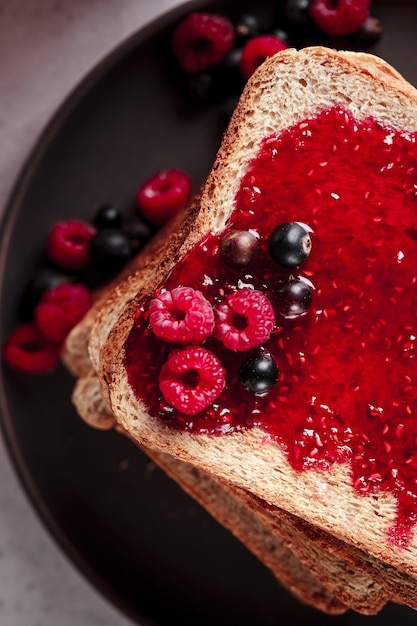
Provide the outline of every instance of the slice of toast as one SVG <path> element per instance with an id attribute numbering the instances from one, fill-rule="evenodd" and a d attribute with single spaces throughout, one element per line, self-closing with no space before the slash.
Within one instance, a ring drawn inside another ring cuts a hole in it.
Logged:
<path id="1" fill-rule="evenodd" d="M 298 530 L 296 520 L 280 520 L 280 511 L 273 514 L 273 519 L 262 525 L 262 534 L 259 528 L 259 519 L 264 510 L 258 511 L 256 500 L 249 502 L 244 494 L 230 486 L 209 478 L 205 473 L 175 459 L 170 456 L 141 448 L 148 455 L 201 504 L 206 507 L 215 518 L 226 526 L 271 569 L 277 578 L 286 586 L 289 578 L 293 578 L 291 589 L 293 594 L 325 612 L 340 612 L 343 605 L 365 614 L 376 614 L 390 597 L 391 589 L 385 589 L 374 579 L 361 573 L 361 568 L 347 564 L 336 554 L 328 553 L 325 547 L 319 549 L 307 538 L 303 536 L 303 530 Z M 90 361 L 87 349 L 89 333 L 96 317 L 108 299 L 113 300 L 121 276 L 96 293 L 93 307 L 78 325 L 70 333 L 63 351 L 63 360 L 69 370 L 79 378 L 73 394 L 73 400 L 79 414 L 92 427 L 104 430 L 115 426 L 115 419 L 101 395 L 97 377 Z M 138 255 L 124 271 L 125 275 L 141 270 L 157 245 L 168 235 L 164 231 L 142 254 Z M 287 558 L 283 561 L 275 558 L 282 550 L 270 551 L 270 545 L 275 543 L 300 555 L 300 571 L 295 581 L 295 560 Z M 309 581 L 314 571 L 314 583 L 308 595 L 304 575 L 307 569 Z M 234 511 L 238 507 L 245 523 L 236 525 Z M 317 584 L 324 586 L 324 594 L 317 594 Z M 210 498 L 207 494 L 206 484 L 210 484 Z M 203 481 L 200 490 L 197 476 Z"/>
<path id="2" fill-rule="evenodd" d="M 257 155 L 266 136 L 275 135 L 335 105 L 344 107 L 358 123 L 370 118 L 391 129 L 410 132 L 417 131 L 417 98 L 415 90 L 389 65 L 370 55 L 331 51 L 321 48 L 310 48 L 298 52 L 289 50 L 267 60 L 248 83 L 226 133 L 215 163 L 198 203 L 191 208 L 177 231 L 158 248 L 146 270 L 132 275 L 118 285 L 116 294 L 100 312 L 91 332 L 90 356 L 101 381 L 103 396 L 107 398 L 118 423 L 140 445 L 170 454 L 246 491 L 275 507 L 281 508 L 340 539 L 412 576 L 417 574 L 417 540 L 411 528 L 404 548 L 388 540 L 386 529 L 396 525 L 398 502 L 394 494 L 381 490 L 367 497 L 358 494 L 352 484 L 350 468 L 347 463 L 333 463 L 330 469 L 317 468 L 299 472 L 289 462 L 285 449 L 258 427 L 240 430 L 222 437 L 170 428 L 148 413 L 148 399 L 135 395 L 129 382 L 125 364 L 125 343 L 131 331 L 138 306 L 160 285 L 181 260 L 210 233 L 220 233 L 231 216 L 240 182 L 250 163 Z"/>
<path id="3" fill-rule="evenodd" d="M 303 536 L 303 531 L 291 530 L 293 520 L 272 520 L 265 524 L 261 523 L 255 500 L 249 504 L 238 489 L 234 494 L 232 486 L 222 484 L 209 478 L 207 474 L 166 454 L 162 454 L 142 448 L 161 468 L 236 536 L 263 562 L 271 569 L 277 579 L 298 598 L 327 613 L 340 613 L 348 607 L 364 614 L 376 614 L 390 596 L 390 590 L 386 591 L 373 579 L 348 565 L 335 554 L 329 555 L 325 547 L 319 549 Z M 115 419 L 101 395 L 97 377 L 92 366 L 87 349 L 89 335 L 95 319 L 108 299 L 113 299 L 120 279 L 133 272 L 142 270 L 160 241 L 162 245 L 167 235 L 166 229 L 150 243 L 144 252 L 135 257 L 121 275 L 94 294 L 94 304 L 88 313 L 68 336 L 62 355 L 66 367 L 79 379 L 74 389 L 73 400 L 79 414 L 93 428 L 105 430 L 115 426 Z M 293 555 L 294 550 L 300 554 L 301 560 Z M 169 229 L 175 228 L 175 223 L 171 223 Z"/>
<path id="4" fill-rule="evenodd" d="M 386 601 L 386 596 L 377 585 L 359 594 L 359 598 L 351 598 L 348 590 L 345 595 L 349 601 L 348 607 L 318 580 L 304 563 L 300 561 L 275 533 L 271 533 L 248 507 L 242 504 L 206 474 L 166 454 L 143 449 L 145 453 L 218 521 L 231 531 L 243 544 L 269 568 L 279 583 L 291 594 L 299 600 L 327 614 L 342 614 L 352 606 L 368 614 L 375 614 Z M 95 429 L 106 430 L 116 426 L 115 420 L 101 394 L 97 376 L 92 366 L 88 351 L 88 341 L 93 323 L 104 303 L 116 296 L 118 283 L 133 272 L 141 270 L 151 262 L 156 248 L 164 242 L 168 233 L 176 228 L 177 217 L 153 238 L 142 253 L 136 256 L 118 277 L 94 293 L 94 301 L 90 310 L 70 333 L 62 350 L 62 361 L 70 372 L 78 379 L 72 397 L 79 414 L 85 422 Z M 327 559 L 320 558 L 324 564 Z"/>

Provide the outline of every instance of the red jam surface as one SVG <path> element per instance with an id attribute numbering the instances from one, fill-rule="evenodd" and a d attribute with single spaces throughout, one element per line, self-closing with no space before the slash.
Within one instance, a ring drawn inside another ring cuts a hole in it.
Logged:
<path id="1" fill-rule="evenodd" d="M 172 427 L 199 433 L 223 434 L 257 425 L 284 449 L 291 465 L 297 470 L 326 469 L 336 462 L 350 463 L 353 488 L 363 496 L 385 490 L 395 495 L 398 504 L 397 519 L 387 535 L 398 546 L 408 544 L 417 514 L 417 135 L 388 128 L 372 119 L 358 121 L 338 106 L 300 123 L 279 135 L 267 138 L 242 181 L 236 199 L 236 207 L 226 229 L 252 229 L 259 234 L 261 243 L 258 255 L 247 268 L 236 270 L 225 265 L 218 249 L 222 236 L 210 236 L 192 249 L 184 260 L 176 266 L 160 288 L 172 289 L 179 285 L 199 288 L 213 304 L 223 299 L 224 295 L 246 285 L 262 290 L 276 306 L 276 286 L 291 275 L 304 277 L 314 284 L 312 305 L 306 314 L 290 320 L 276 314 L 277 326 L 263 347 L 277 362 L 280 373 L 278 384 L 263 397 L 244 389 L 239 379 L 239 367 L 249 353 L 233 353 L 212 337 L 204 345 L 219 357 L 227 371 L 227 386 L 212 406 L 192 418 L 182 415 L 165 403 L 158 388 L 158 374 L 173 346 L 159 341 L 148 327 L 145 301 L 137 310 L 136 321 L 126 344 L 126 367 L 133 392 L 147 404 L 151 413 Z M 267 248 L 268 236 L 281 222 L 298 221 L 311 226 L 313 246 L 309 259 L 294 271 L 282 269 L 270 259 Z"/>

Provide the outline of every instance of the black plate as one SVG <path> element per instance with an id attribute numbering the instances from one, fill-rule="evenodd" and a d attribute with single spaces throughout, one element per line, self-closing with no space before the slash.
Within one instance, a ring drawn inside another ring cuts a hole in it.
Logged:
<path id="1" fill-rule="evenodd" d="M 3 430 L 15 467 L 33 504 L 54 537 L 77 566 L 112 601 L 135 620 L 155 624 L 269 626 L 280 623 L 302 625 L 318 619 L 322 625 L 391 624 L 393 620 L 402 620 L 403 625 L 415 623 L 415 612 L 389 604 L 376 618 L 367 618 L 351 613 L 333 619 L 299 603 L 279 587 L 269 572 L 229 534 L 148 461 L 129 441 L 113 432 L 99 433 L 84 425 L 73 410 L 69 399 L 74 380 L 62 368 L 41 378 L 26 376 L 4 369 L 1 378 L 1 409 Z M 193 111 L 184 106 L 162 60 L 172 24 L 193 7 L 229 10 L 233 3 L 205 4 L 193 2 L 164 16 L 121 46 L 80 85 L 51 122 L 21 175 L 5 215 L 1 232 L 0 280 L 2 341 L 16 322 L 20 295 L 53 221 L 78 216 L 90 219 L 95 208 L 104 201 L 113 200 L 128 211 L 138 184 L 148 175 L 163 167 L 180 167 L 191 173 L 196 187 L 206 176 L 219 142 L 219 108 L 216 104 Z M 375 13 L 381 16 L 386 32 L 374 51 L 395 65 L 410 81 L 417 85 L 417 57 L 414 53 L 417 10 L 413 0 L 392 2 L 374 2 Z"/>

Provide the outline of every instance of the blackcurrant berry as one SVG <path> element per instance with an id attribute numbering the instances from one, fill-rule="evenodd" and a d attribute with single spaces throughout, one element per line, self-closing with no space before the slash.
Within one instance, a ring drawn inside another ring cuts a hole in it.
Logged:
<path id="1" fill-rule="evenodd" d="M 366 47 L 372 45 L 377 42 L 380 38 L 383 32 L 383 26 L 380 20 L 372 16 L 369 16 L 358 31 L 354 33 L 352 37 L 357 44 Z"/>
<path id="2" fill-rule="evenodd" d="M 235 26 L 235 33 L 237 38 L 246 40 L 260 35 L 266 30 L 266 26 L 265 19 L 260 15 L 249 13 L 243 14 L 237 19 Z"/>
<path id="3" fill-rule="evenodd" d="M 239 373 L 242 384 L 250 391 L 257 394 L 262 394 L 271 390 L 277 382 L 279 375 L 279 371 L 275 362 L 271 356 L 264 353 L 251 355 L 243 362 L 240 368 Z"/>
<path id="4" fill-rule="evenodd" d="M 98 232 L 93 238 L 90 245 L 91 263 L 94 268 L 113 273 L 119 271 L 132 255 L 132 247 L 130 239 L 127 234 L 120 230 L 114 229 L 105 229 Z"/>
<path id="5" fill-rule="evenodd" d="M 242 268 L 247 266 L 254 258 L 258 251 L 259 245 L 259 241 L 255 234 L 249 231 L 237 230 L 228 233 L 223 239 L 221 245 L 221 252 L 226 263 L 230 266 L 236 268 Z"/>
<path id="6" fill-rule="evenodd" d="M 210 101 L 216 94 L 217 87 L 215 73 L 208 70 L 193 74 L 187 75 L 184 88 L 185 90 L 185 97 L 190 104 L 197 105 L 202 105 Z"/>
<path id="7" fill-rule="evenodd" d="M 117 229 L 121 227 L 123 220 L 122 215 L 119 210 L 115 205 L 111 204 L 104 204 L 98 208 L 93 220 L 94 225 L 99 229 Z"/>
<path id="8" fill-rule="evenodd" d="M 288 45 L 290 44 L 290 38 L 289 34 L 285 31 L 279 28 L 277 28 L 273 30 L 271 34 L 278 39 L 279 39 Z"/>
<path id="9" fill-rule="evenodd" d="M 277 308 L 280 314 L 287 318 L 293 318 L 302 315 L 308 311 L 312 301 L 312 288 L 308 282 L 302 279 L 293 278 L 279 286 L 276 292 L 277 296 Z"/>
<path id="10" fill-rule="evenodd" d="M 240 72 L 239 67 L 242 50 L 243 49 L 235 47 L 229 53 L 226 57 L 223 63 L 223 67 L 229 75 L 231 72 Z"/>
<path id="11" fill-rule="evenodd" d="M 26 286 L 23 292 L 20 304 L 20 313 L 23 319 L 29 319 L 33 318 L 34 309 L 40 300 L 45 291 L 54 288 L 63 283 L 71 282 L 72 278 L 71 276 L 66 276 L 56 270 L 49 267 L 42 267 L 37 269 Z"/>
<path id="12" fill-rule="evenodd" d="M 234 47 L 228 54 L 223 62 L 219 67 L 219 88 L 223 96 L 230 95 L 240 96 L 245 83 L 240 70 L 240 62 L 242 54 L 242 48 L 238 47 Z"/>
<path id="13" fill-rule="evenodd" d="M 310 0 L 286 0 L 285 9 L 285 16 L 288 22 L 295 25 L 305 24 L 309 18 L 309 8 Z"/>
<path id="14" fill-rule="evenodd" d="M 273 260 L 278 264 L 285 267 L 296 267 L 306 260 L 310 253 L 312 245 L 310 235 L 311 229 L 307 226 L 298 222 L 289 222 L 281 224 L 272 233 L 269 240 L 269 253 Z"/>
<path id="15" fill-rule="evenodd" d="M 139 252 L 153 236 L 158 229 L 158 228 L 140 217 L 135 215 L 125 224 L 124 231 L 130 239 L 132 248 L 135 253 Z"/>

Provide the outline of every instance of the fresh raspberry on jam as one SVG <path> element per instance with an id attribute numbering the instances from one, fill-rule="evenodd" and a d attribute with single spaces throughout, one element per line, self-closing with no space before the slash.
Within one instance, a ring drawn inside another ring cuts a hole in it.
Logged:
<path id="1" fill-rule="evenodd" d="M 177 27 L 174 32 L 172 41 L 173 51 L 181 66 L 186 72 L 195 73 L 206 69 L 223 61 L 232 48 L 234 41 L 234 29 L 232 23 L 223 15 L 198 12 L 189 14 Z"/>
<path id="2" fill-rule="evenodd" d="M 186 204 L 191 196 L 192 185 L 190 177 L 183 171 L 178 169 L 170 169 L 161 171 L 152 176 L 143 183 L 137 192 L 136 199 L 139 208 L 143 216 L 153 224 L 160 225 L 165 223 L 177 214 Z"/>
<path id="3" fill-rule="evenodd" d="M 326 33 L 333 36 L 344 36 L 354 33 L 359 30 L 366 21 L 369 15 L 371 4 L 371 0 L 311 0 L 309 8 L 311 17 L 317 26 Z"/>
<path id="4" fill-rule="evenodd" d="M 60 345 L 47 339 L 41 332 L 33 321 L 22 323 L 13 330 L 6 341 L 3 350 L 3 358 L 6 363 L 13 368 L 28 374 L 41 374 L 51 370 L 58 364 L 60 356 Z"/>
<path id="5" fill-rule="evenodd" d="M 35 320 L 38 327 L 45 337 L 52 341 L 59 342 L 63 342 L 70 331 L 84 316 L 92 305 L 92 297 L 90 291 L 82 284 L 73 283 L 71 284 L 62 284 L 45 292 L 35 310 Z"/>
<path id="6" fill-rule="evenodd" d="M 56 264 L 62 268 L 74 271 L 78 271 L 84 269 L 89 265 L 90 259 L 90 254 L 89 249 L 91 240 L 95 233 L 95 229 L 89 224 L 83 221 L 74 219 L 57 223 L 52 228 L 48 236 L 46 244 L 46 249 L 48 257 Z"/>
<path id="7" fill-rule="evenodd" d="M 200 346 L 189 346 L 181 350 L 175 350 L 162 367 L 159 378 L 160 389 L 166 401 L 180 412 L 189 415 L 194 415 L 202 411 L 211 405 L 221 393 L 225 385 L 226 373 L 219 359 L 210 351 Z"/>
<path id="8" fill-rule="evenodd" d="M 225 301 L 215 307 L 215 323 L 214 336 L 221 341 L 228 348 L 235 351 L 244 351 L 261 345 L 268 339 L 275 325 L 275 317 L 273 307 L 266 295 L 259 291 L 245 287 L 228 295 Z"/>
<path id="9" fill-rule="evenodd" d="M 240 61 L 240 69 L 242 74 L 245 79 L 248 79 L 261 64 L 269 57 L 289 47 L 288 44 L 282 40 L 272 35 L 267 34 L 252 38 L 246 42 L 242 50 Z"/>
<path id="10" fill-rule="evenodd" d="M 214 314 L 211 304 L 200 291 L 187 287 L 178 287 L 170 291 L 163 291 L 149 302 L 149 323 L 156 336 L 165 341 L 186 344 L 199 344 L 212 334 L 214 329 Z"/>

